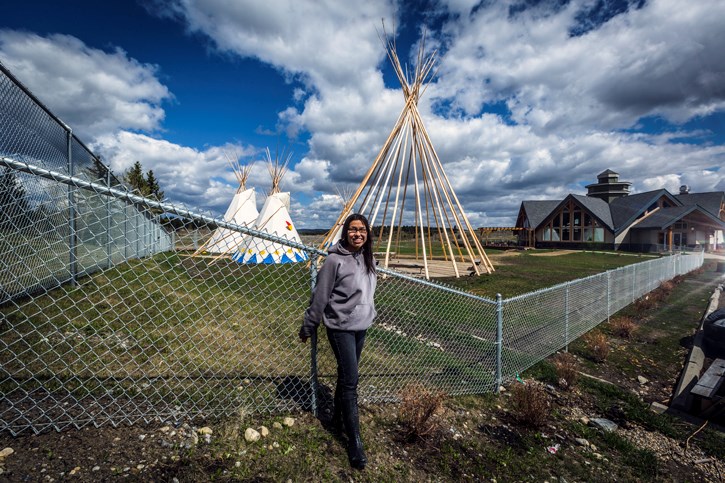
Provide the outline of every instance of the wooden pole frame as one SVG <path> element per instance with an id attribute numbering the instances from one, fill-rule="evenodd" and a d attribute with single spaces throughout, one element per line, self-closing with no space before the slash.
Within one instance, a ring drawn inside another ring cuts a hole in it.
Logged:
<path id="1" fill-rule="evenodd" d="M 421 41 L 417 55 L 417 62 L 411 81 L 396 52 L 395 41 L 388 36 L 383 27 L 384 36 L 381 40 L 385 46 L 387 55 L 400 82 L 405 101 L 403 108 L 383 146 L 352 197 L 323 241 L 321 248 L 329 247 L 339 236 L 343 222 L 357 205 L 359 212 L 367 216 L 372 226 L 377 226 L 378 219 L 383 218 L 377 238 L 379 244 L 385 240 L 385 253 L 382 266 L 388 269 L 396 228 L 398 233 L 398 244 L 404 220 L 411 220 L 414 227 L 416 259 L 420 248 L 423 256 L 423 270 L 426 278 L 430 278 L 430 262 L 433 258 L 433 233 L 437 231 L 445 260 L 451 263 L 456 277 L 461 275 L 458 262 L 471 262 L 469 270 L 477 275 L 494 272 L 494 268 L 485 252 L 476 232 L 471 225 L 438 156 L 416 105 L 426 89 L 436 65 L 436 51 L 427 56 L 424 48 L 425 35 Z M 405 207 L 408 196 L 414 197 L 411 208 Z M 362 203 L 357 202 L 363 194 Z M 413 188 L 409 196 L 408 187 Z M 435 227 L 430 227 L 433 220 Z"/>

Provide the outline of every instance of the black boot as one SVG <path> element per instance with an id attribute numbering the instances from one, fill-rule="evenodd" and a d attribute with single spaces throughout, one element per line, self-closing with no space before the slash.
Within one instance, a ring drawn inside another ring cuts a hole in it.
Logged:
<path id="1" fill-rule="evenodd" d="M 342 401 L 340 392 L 336 388 L 335 395 L 333 404 L 333 412 L 332 417 L 330 421 L 330 429 L 333 434 L 339 437 L 343 436 L 344 430 L 342 411 Z"/>
<path id="2" fill-rule="evenodd" d="M 357 399 L 347 399 L 342 401 L 342 413 L 345 429 L 348 439 L 348 456 L 350 464 L 353 468 L 360 470 L 364 469 L 367 463 L 367 459 L 364 453 L 362 441 L 360 436 L 358 407 L 357 403 Z"/>

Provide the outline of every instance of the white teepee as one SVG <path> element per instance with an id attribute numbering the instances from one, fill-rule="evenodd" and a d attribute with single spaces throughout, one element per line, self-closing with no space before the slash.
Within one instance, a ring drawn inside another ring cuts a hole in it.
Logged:
<path id="1" fill-rule="evenodd" d="M 285 161 L 281 163 L 278 156 L 273 162 L 268 148 L 267 151 L 267 158 L 269 170 L 272 180 L 272 188 L 255 223 L 254 228 L 301 244 L 301 239 L 293 224 L 289 213 L 290 207 L 290 192 L 280 192 L 279 184 L 287 169 L 288 164 L 291 158 L 291 153 L 286 156 Z M 308 260 L 305 252 L 282 244 L 254 237 L 247 236 L 237 251 L 231 258 L 239 263 L 250 264 L 270 264 L 293 263 Z"/>
<path id="2" fill-rule="evenodd" d="M 366 175 L 320 247 L 327 248 L 339 239 L 343 222 L 350 213 L 357 212 L 365 215 L 377 232 L 373 241 L 375 250 L 384 253 L 383 267 L 390 267 L 391 252 L 398 252 L 403 224 L 415 227 L 415 260 L 421 259 L 425 277 L 430 278 L 429 267 L 434 259 L 447 261 L 451 264 L 456 277 L 460 276 L 459 263 L 464 263 L 474 274 L 489 273 L 494 270 L 464 212 L 439 159 L 424 125 L 417 107 L 436 62 L 436 51 L 426 57 L 423 37 L 419 48 L 416 67 L 411 81 L 400 63 L 394 42 L 383 30 L 387 54 L 401 83 L 405 101 L 403 109 L 393 129 Z"/>
<path id="3" fill-rule="evenodd" d="M 256 206 L 256 194 L 254 188 L 246 189 L 246 182 L 249 176 L 252 164 L 242 166 L 238 160 L 233 161 L 228 157 L 228 161 L 240 185 L 223 217 L 224 221 L 241 225 L 252 227 L 259 215 Z M 246 236 L 230 229 L 220 227 L 215 230 L 207 241 L 197 250 L 196 254 L 205 252 L 213 254 L 234 254 Z"/>

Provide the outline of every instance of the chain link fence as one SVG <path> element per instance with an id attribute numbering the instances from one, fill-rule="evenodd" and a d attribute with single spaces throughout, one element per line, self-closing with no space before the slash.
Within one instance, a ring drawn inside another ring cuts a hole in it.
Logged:
<path id="1" fill-rule="evenodd" d="M 123 261 L 169 250 L 173 244 L 172 236 L 161 228 L 157 215 L 140 205 L 133 205 L 112 197 L 100 197 L 92 192 L 57 183 L 4 166 L 0 168 L 0 256 L 4 273 L 0 274 L 0 304 L 17 296 L 55 287 Z M 0 63 L 0 157 L 25 162 L 84 180 L 124 189 L 112 172 L 73 135 L 71 130 L 35 98 L 4 66 Z"/>
<path id="2" fill-rule="evenodd" d="M 0 228 L 0 391 L 0 429 L 14 433 L 94 425 L 201 419 L 226 415 L 306 409 L 320 410 L 330 403 L 337 368 L 327 343 L 299 344 L 297 334 L 316 274 L 316 263 L 325 253 L 274 234 L 261 232 L 132 194 L 111 181 L 107 169 L 98 177 L 97 159 L 88 153 L 83 171 L 68 161 L 83 146 L 65 130 L 54 131 L 51 114 L 25 106 L 26 114 L 10 116 L 22 96 L 0 76 L 0 171 L 13 181 L 0 186 L 0 200 L 3 216 Z M 703 265 L 702 253 L 664 257 L 507 300 L 490 300 L 448 287 L 381 269 L 376 300 L 379 315 L 368 336 L 361 368 L 360 395 L 364 401 L 393 401 L 409 382 L 424 382 L 452 395 L 489 393 L 668 279 Z M 198 226 L 214 225 L 241 234 L 246 241 L 270 250 L 300 251 L 312 263 L 240 264 L 218 253 L 194 254 L 194 250 L 175 248 L 172 237 L 154 221 L 161 214 Z"/>

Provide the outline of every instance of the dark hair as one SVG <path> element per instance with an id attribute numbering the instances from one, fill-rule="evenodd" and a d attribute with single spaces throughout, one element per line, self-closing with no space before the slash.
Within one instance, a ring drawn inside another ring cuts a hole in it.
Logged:
<path id="1" fill-rule="evenodd" d="M 362 249 L 363 259 L 369 273 L 376 273 L 376 267 L 372 250 L 372 240 L 373 236 L 371 228 L 367 219 L 363 214 L 351 214 L 346 219 L 342 227 L 341 238 L 344 245 L 347 246 L 348 234 L 349 227 L 352 221 L 362 221 L 367 232 L 367 237 Z"/>

